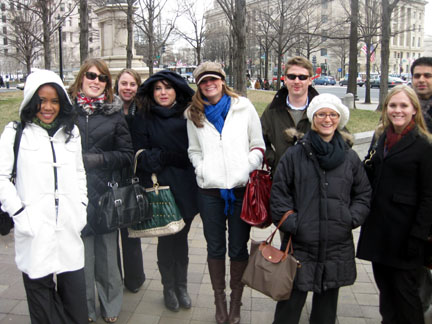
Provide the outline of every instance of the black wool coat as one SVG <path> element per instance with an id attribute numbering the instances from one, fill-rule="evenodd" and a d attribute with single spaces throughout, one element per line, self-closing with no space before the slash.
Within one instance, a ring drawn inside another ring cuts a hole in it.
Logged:
<path id="1" fill-rule="evenodd" d="M 169 185 L 183 218 L 192 218 L 198 213 L 197 196 L 198 189 L 194 169 L 188 158 L 187 152 L 188 146 L 188 141 L 186 123 L 185 117 L 183 116 L 184 106 L 175 105 L 173 108 L 167 108 L 156 106 L 151 107 L 151 111 L 149 115 L 145 115 L 137 113 L 131 124 L 131 133 L 135 152 L 143 148 L 145 151 L 140 154 L 137 173 L 141 181 L 145 187 L 152 187 L 151 174 L 156 173 L 160 186 Z"/>
<path id="2" fill-rule="evenodd" d="M 373 190 L 370 216 L 362 227 L 358 244 L 357 257 L 374 262 L 401 269 L 412 269 L 422 265 L 423 261 L 423 246 L 421 246 L 418 257 L 408 258 L 406 254 L 407 241 L 411 236 L 421 240 L 426 240 L 432 224 L 432 145 L 425 137 L 419 134 L 418 130 L 414 129 L 393 146 L 384 158 L 385 131 L 379 138 L 376 151 L 371 160 L 371 166 L 367 169 Z"/>
<path id="3" fill-rule="evenodd" d="M 369 212 L 371 189 L 364 168 L 357 154 L 346 144 L 345 149 L 345 161 L 334 169 L 326 171 L 320 168 L 317 158 L 309 140 L 309 135 L 307 135 L 295 145 L 289 148 L 282 157 L 276 171 L 272 186 L 270 203 L 272 219 L 276 225 L 288 210 L 295 210 L 282 225 L 281 230 L 285 233 L 292 234 L 294 255 L 301 263 L 301 267 L 297 271 L 294 288 L 300 291 L 311 291 L 319 293 L 330 289 L 353 284 L 356 277 L 355 255 L 352 230 L 363 223 Z M 286 241 L 289 235 L 284 235 L 283 249 L 286 245 Z"/>
<path id="4" fill-rule="evenodd" d="M 100 196 L 109 190 L 108 182 L 115 178 L 120 181 L 119 176 L 122 168 L 128 167 L 132 164 L 133 156 L 133 150 L 132 143 L 128 127 L 124 117 L 121 111 L 122 107 L 122 102 L 117 96 L 112 103 L 105 103 L 101 108 L 96 110 L 93 114 L 89 115 L 80 107 L 76 105 L 78 113 L 77 124 L 80 130 L 82 145 L 82 154 L 93 153 L 103 154 L 103 164 L 91 169 L 86 169 L 87 185 L 89 204 L 87 210 L 87 216 L 88 222 L 96 216 L 96 210 Z M 91 228 L 88 224 L 83 230 L 83 235 L 94 234 Z"/>

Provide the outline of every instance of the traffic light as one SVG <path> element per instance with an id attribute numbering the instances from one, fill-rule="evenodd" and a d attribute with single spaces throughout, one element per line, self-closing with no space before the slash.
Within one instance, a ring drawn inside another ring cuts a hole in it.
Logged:
<path id="1" fill-rule="evenodd" d="M 162 48 L 162 53 L 165 53 L 166 49 L 165 45 L 163 45 Z"/>
<path id="2" fill-rule="evenodd" d="M 317 59 L 315 55 L 312 57 L 312 63 L 315 64 L 317 63 Z"/>

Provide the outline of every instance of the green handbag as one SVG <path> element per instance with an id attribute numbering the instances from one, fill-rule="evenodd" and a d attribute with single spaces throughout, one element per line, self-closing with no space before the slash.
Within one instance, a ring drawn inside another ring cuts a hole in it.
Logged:
<path id="1" fill-rule="evenodd" d="M 158 237 L 170 235 L 177 233 L 182 230 L 185 225 L 185 223 L 175 202 L 174 197 L 169 187 L 170 186 L 159 186 L 156 175 L 154 172 L 152 175 L 153 188 L 146 188 L 147 197 L 153 212 L 153 216 L 151 219 L 143 221 L 128 228 L 129 233 L 129 237 L 137 238 L 146 237 Z"/>

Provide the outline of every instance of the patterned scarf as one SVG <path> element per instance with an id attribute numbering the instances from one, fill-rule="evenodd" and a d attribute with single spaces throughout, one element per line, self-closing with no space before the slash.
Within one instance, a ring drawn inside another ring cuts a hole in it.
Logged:
<path id="1" fill-rule="evenodd" d="M 88 115 L 93 114 L 94 111 L 98 109 L 103 105 L 107 98 L 105 94 L 106 93 L 104 93 L 97 97 L 93 98 L 88 98 L 84 93 L 80 92 L 77 95 L 77 104 L 83 108 L 87 113 Z"/>
<path id="2" fill-rule="evenodd" d="M 57 118 L 52 122 L 49 124 L 45 123 L 38 118 L 36 117 L 34 117 L 32 121 L 34 124 L 38 125 L 44 129 L 46 130 L 50 130 L 58 127 L 59 121 Z"/>
<path id="3" fill-rule="evenodd" d="M 394 130 L 393 125 L 391 125 L 387 128 L 386 133 L 386 137 L 384 145 L 384 155 L 386 155 L 391 148 L 404 136 L 412 130 L 413 130 L 416 124 L 413 118 L 410 122 L 401 133 L 402 134 L 397 134 Z"/>

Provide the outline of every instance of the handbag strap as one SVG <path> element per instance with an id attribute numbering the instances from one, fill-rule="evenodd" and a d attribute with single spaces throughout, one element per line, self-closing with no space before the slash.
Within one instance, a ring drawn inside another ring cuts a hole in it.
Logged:
<path id="1" fill-rule="evenodd" d="M 259 147 L 253 147 L 250 151 L 254 150 L 258 150 L 262 153 L 263 157 L 263 160 L 261 168 L 264 169 L 264 165 L 268 171 L 269 169 L 270 171 L 270 168 L 266 158 L 265 151 L 263 148 Z"/>
<path id="2" fill-rule="evenodd" d="M 290 215 L 294 213 L 294 211 L 293 210 L 289 210 L 283 215 L 276 228 L 275 229 L 266 240 L 266 243 L 271 245 L 274 237 L 276 233 L 288 217 Z M 288 253 L 292 254 L 293 252 L 292 241 L 292 237 L 291 234 L 288 240 L 287 246 L 284 253 L 284 258 L 286 257 Z"/>
<path id="3" fill-rule="evenodd" d="M 14 182 L 16 177 L 17 165 L 17 160 L 20 144 L 23 131 L 23 127 L 21 122 L 15 122 L 16 129 L 16 133 L 14 143 L 14 162 L 11 177 L 11 181 Z"/>
<path id="4" fill-rule="evenodd" d="M 134 160 L 133 171 L 133 175 L 135 178 L 137 166 L 138 160 L 139 155 L 144 151 L 145 151 L 145 149 L 142 149 L 138 150 L 135 154 Z"/>
<path id="5" fill-rule="evenodd" d="M 134 173 L 134 177 L 136 175 L 136 171 L 138 160 L 139 155 L 143 152 L 145 151 L 145 149 L 141 149 L 137 151 L 134 158 L 134 165 L 133 169 Z M 156 173 L 152 173 L 151 178 L 153 184 L 153 188 L 155 189 L 156 194 L 158 194 L 158 191 L 159 185 Z"/>

